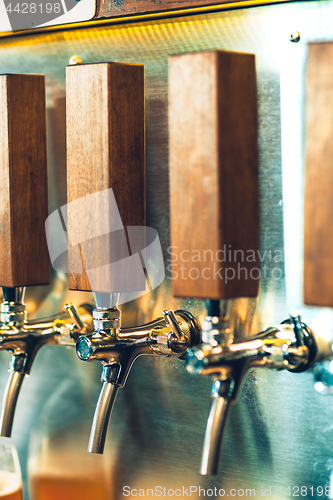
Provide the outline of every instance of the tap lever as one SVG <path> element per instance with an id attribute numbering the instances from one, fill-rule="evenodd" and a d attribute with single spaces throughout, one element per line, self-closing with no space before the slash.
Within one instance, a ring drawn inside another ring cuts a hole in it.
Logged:
<path id="1" fill-rule="evenodd" d="M 294 328 L 296 340 L 296 345 L 299 346 L 304 345 L 304 339 L 303 330 L 301 322 L 301 316 L 299 312 L 297 311 L 292 311 L 290 314 L 290 318 Z"/>
<path id="2" fill-rule="evenodd" d="M 288 361 L 288 369 L 291 371 L 300 372 L 312 367 L 317 358 L 319 352 L 320 338 L 315 336 L 312 330 L 306 324 L 301 321 L 300 313 L 296 311 L 291 311 L 289 319 L 282 322 L 281 327 L 284 329 L 292 327 L 294 336 L 294 340 L 290 338 L 289 346 L 285 354 Z"/>
<path id="3" fill-rule="evenodd" d="M 165 309 L 162 313 L 164 317 L 166 322 L 171 329 L 177 340 L 181 341 L 183 338 L 183 334 L 181 330 L 180 329 L 178 322 L 174 313 L 172 309 Z"/>
<path id="4" fill-rule="evenodd" d="M 69 302 L 64 305 L 64 309 L 68 312 L 73 322 L 79 331 L 84 332 L 86 328 L 80 317 L 79 313 L 77 309 L 72 303 Z"/>

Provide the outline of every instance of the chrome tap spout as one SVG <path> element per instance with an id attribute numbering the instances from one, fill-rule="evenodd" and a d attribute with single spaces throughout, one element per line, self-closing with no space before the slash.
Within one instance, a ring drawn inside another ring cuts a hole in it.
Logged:
<path id="1" fill-rule="evenodd" d="M 119 387 L 111 382 L 104 381 L 96 407 L 92 424 L 88 447 L 89 453 L 103 454 L 109 421 Z"/>
<path id="2" fill-rule="evenodd" d="M 215 395 L 207 422 L 202 454 L 200 472 L 203 475 L 217 475 L 220 452 L 222 447 L 223 437 L 232 400 L 227 394 L 224 396 Z M 228 384 L 229 381 L 225 382 Z"/>
<path id="3" fill-rule="evenodd" d="M 25 375 L 26 374 L 18 371 L 12 371 L 9 378 L 6 386 L 4 395 L 2 403 L 2 409 L 0 419 L 0 435 L 3 437 L 10 437 L 12 430 L 14 416 L 17 402 L 20 391 Z"/>
<path id="4" fill-rule="evenodd" d="M 91 430 L 88 447 L 88 451 L 92 453 L 103 454 L 108 426 L 111 414 L 117 393 L 121 383 L 119 380 L 119 376 L 122 368 L 120 362 L 115 362 L 108 364 L 104 364 L 101 380 L 103 383 L 99 398 L 96 406 L 93 420 Z"/>

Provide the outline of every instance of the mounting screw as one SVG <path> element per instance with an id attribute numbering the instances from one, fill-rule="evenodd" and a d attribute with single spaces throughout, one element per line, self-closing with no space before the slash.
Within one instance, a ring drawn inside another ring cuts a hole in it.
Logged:
<path id="1" fill-rule="evenodd" d="M 294 43 L 296 43 L 300 41 L 301 35 L 300 37 L 300 32 L 298 31 L 296 31 L 290 34 L 290 41 Z"/>
<path id="2" fill-rule="evenodd" d="M 69 65 L 74 65 L 81 64 L 83 63 L 83 59 L 79 56 L 78 55 L 74 55 L 70 57 L 69 61 Z"/>

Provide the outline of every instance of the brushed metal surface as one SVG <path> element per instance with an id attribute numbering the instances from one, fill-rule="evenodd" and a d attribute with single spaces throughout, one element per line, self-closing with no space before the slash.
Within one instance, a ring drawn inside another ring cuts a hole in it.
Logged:
<path id="1" fill-rule="evenodd" d="M 238 299 L 232 303 L 238 330 L 244 334 L 254 333 L 286 318 L 290 309 L 299 308 L 310 326 L 330 332 L 333 314 L 328 310 L 304 307 L 302 303 L 302 205 L 304 129 L 303 96 L 307 41 L 333 40 L 333 0 L 290 3 L 143 23 L 36 35 L 0 40 L 0 72 L 46 73 L 47 100 L 50 212 L 66 203 L 65 146 L 65 67 L 73 53 L 80 55 L 85 62 L 116 61 L 144 63 L 146 78 L 147 224 L 158 230 L 167 266 L 170 264 L 169 241 L 167 93 L 167 59 L 169 54 L 216 48 L 256 53 L 257 65 L 259 116 L 261 219 L 261 255 L 267 276 L 262 275 L 258 300 Z M 190 377 L 180 360 L 141 358 L 134 364 L 125 388 L 119 392 L 109 429 L 107 446 L 114 459 L 110 473 L 114 486 L 114 498 L 123 498 L 122 488 L 187 487 L 256 489 L 256 497 L 271 486 L 273 499 L 287 499 L 289 494 L 277 495 L 278 487 L 328 486 L 333 463 L 333 398 L 321 396 L 314 391 L 312 373 L 296 374 L 256 369 L 248 375 L 237 403 L 231 408 L 218 478 L 202 478 L 198 473 L 205 426 L 210 408 L 210 380 Z M 80 362 L 74 352 L 58 347 L 48 347 L 39 353 L 29 379 L 22 389 L 13 431 L 14 441 L 18 446 L 23 469 L 27 458 L 29 435 L 48 414 L 44 409 L 53 393 L 68 380 L 84 387 L 84 398 L 73 397 L 54 403 L 54 412 L 59 414 L 58 426 L 75 421 L 75 408 L 82 408 L 80 416 L 87 424 L 91 418 L 99 388 L 100 367 Z M 125 324 L 149 321 L 166 307 L 185 308 L 202 318 L 204 314 L 203 301 L 173 299 L 170 290 L 170 271 L 164 283 L 150 294 L 123 307 Z M 68 298 L 76 303 L 90 296 L 66 292 L 65 276 L 53 277 L 53 286 L 28 290 L 27 303 L 33 314 L 53 313 Z M 5 367 L 9 356 L 1 352 L 2 390 L 5 385 Z M 297 44 L 290 43 L 288 35 L 296 30 L 300 31 L 301 39 Z M 77 443 L 88 442 L 88 435 L 77 432 Z"/>

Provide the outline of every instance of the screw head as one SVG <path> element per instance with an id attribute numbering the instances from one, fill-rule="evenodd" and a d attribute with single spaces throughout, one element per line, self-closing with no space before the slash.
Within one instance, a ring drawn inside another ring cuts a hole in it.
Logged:
<path id="1" fill-rule="evenodd" d="M 301 35 L 300 37 L 300 32 L 298 31 L 296 31 L 290 34 L 290 41 L 294 43 L 296 43 L 300 41 Z"/>
<path id="2" fill-rule="evenodd" d="M 78 55 L 74 55 L 70 57 L 69 61 L 69 65 L 74 65 L 81 64 L 83 63 L 83 59 Z"/>

